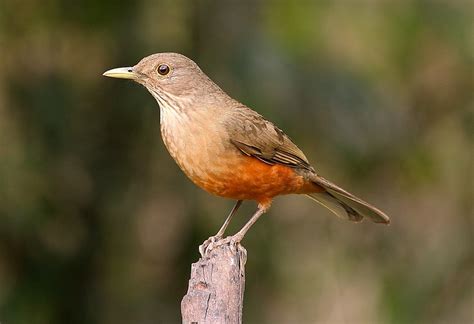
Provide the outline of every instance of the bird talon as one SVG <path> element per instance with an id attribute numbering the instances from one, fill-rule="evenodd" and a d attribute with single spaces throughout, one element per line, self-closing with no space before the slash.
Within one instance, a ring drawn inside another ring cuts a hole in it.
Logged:
<path id="1" fill-rule="evenodd" d="M 216 246 L 216 243 L 222 240 L 222 237 L 217 235 L 216 236 L 212 236 L 205 240 L 199 247 L 199 251 L 202 257 L 209 252 L 219 245 Z"/>
<path id="2" fill-rule="evenodd" d="M 199 246 L 199 250 L 202 257 L 210 252 L 214 249 L 219 247 L 223 245 L 230 245 L 228 246 L 232 248 L 239 249 L 240 251 L 241 247 L 240 242 L 242 238 L 239 236 L 234 236 L 236 235 L 232 236 L 231 236 L 224 238 L 218 236 L 214 236 L 210 237 Z"/>

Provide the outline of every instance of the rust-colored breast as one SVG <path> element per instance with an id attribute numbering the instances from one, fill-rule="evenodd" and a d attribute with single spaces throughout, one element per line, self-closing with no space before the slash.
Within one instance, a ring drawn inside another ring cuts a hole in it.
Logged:
<path id="1" fill-rule="evenodd" d="M 221 169 L 219 173 L 208 174 L 207 178 L 197 179 L 192 179 L 195 183 L 207 191 L 214 194 L 228 198 L 246 200 L 266 201 L 278 195 L 296 193 L 314 192 L 318 190 L 314 185 L 305 181 L 304 177 L 300 175 L 292 168 L 282 165 L 269 165 L 255 158 L 243 155 L 240 155 L 230 160 L 225 161 L 226 167 Z"/>

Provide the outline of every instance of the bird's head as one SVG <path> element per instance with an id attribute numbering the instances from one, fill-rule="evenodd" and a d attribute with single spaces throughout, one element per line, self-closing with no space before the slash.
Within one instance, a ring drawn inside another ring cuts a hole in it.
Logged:
<path id="1" fill-rule="evenodd" d="M 143 58 L 136 66 L 117 68 L 106 71 L 103 75 L 108 77 L 125 79 L 129 79 L 141 84 L 156 98 L 161 105 L 167 102 L 183 99 L 193 98 L 193 100 L 205 99 L 217 91 L 222 91 L 219 87 L 212 82 L 202 71 L 195 62 L 183 55 L 175 53 L 158 53 Z"/>

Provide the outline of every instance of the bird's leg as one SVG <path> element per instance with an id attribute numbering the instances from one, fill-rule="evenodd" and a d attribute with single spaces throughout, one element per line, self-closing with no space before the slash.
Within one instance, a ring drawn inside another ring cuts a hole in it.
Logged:
<path id="1" fill-rule="evenodd" d="M 241 230 L 234 235 L 217 241 L 211 242 L 203 248 L 203 245 L 200 246 L 201 255 L 204 255 L 205 252 L 210 251 L 215 248 L 222 245 L 227 244 L 234 246 L 240 250 L 245 250 L 239 244 L 242 240 L 247 232 L 253 224 L 257 221 L 259 217 L 267 211 L 270 207 L 271 201 L 263 203 L 259 203 L 257 210 L 247 223 L 243 226 Z"/>
<path id="2" fill-rule="evenodd" d="M 231 237 L 230 238 L 230 242 L 236 244 L 241 242 L 247 232 L 251 227 L 259 218 L 262 215 L 268 210 L 270 206 L 270 202 L 269 202 L 265 204 L 259 203 L 257 211 L 254 214 L 247 223 L 243 226 L 241 230 Z"/>
<path id="3" fill-rule="evenodd" d="M 199 246 L 199 250 L 202 256 L 204 254 L 208 248 L 212 249 L 212 247 L 213 243 L 214 243 L 222 238 L 226 229 L 230 223 L 231 220 L 233 216 L 237 211 L 241 205 L 242 204 L 242 200 L 238 200 L 227 217 L 225 221 L 219 230 L 216 235 L 210 237 Z"/>
<path id="4" fill-rule="evenodd" d="M 223 224 L 217 233 L 214 237 L 221 238 L 223 237 L 224 233 L 230 222 L 233 216 L 237 210 L 238 210 L 242 203 L 242 200 L 238 200 L 231 211 Z"/>

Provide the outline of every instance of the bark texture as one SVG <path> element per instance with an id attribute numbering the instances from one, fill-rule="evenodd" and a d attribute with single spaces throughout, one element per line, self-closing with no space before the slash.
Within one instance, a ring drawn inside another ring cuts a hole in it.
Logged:
<path id="1" fill-rule="evenodd" d="M 227 324 L 242 323 L 242 316 L 243 300 L 245 284 L 245 272 L 246 250 L 239 244 L 226 243 L 204 252 L 198 262 L 192 264 L 188 290 L 181 303 L 182 319 L 183 323 L 198 323 Z"/>

